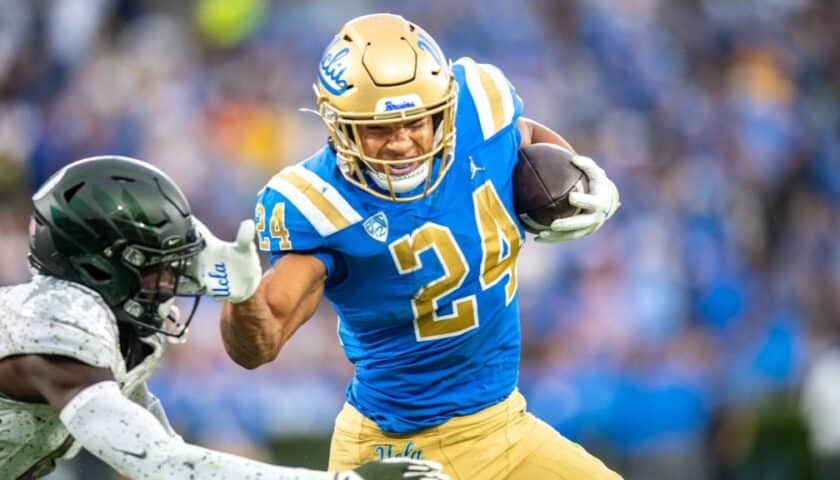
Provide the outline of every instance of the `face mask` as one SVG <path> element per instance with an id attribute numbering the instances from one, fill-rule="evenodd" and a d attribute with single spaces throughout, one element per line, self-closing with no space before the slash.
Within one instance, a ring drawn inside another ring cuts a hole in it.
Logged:
<path id="1" fill-rule="evenodd" d="M 176 322 L 180 314 L 180 313 L 175 303 L 175 297 L 173 297 L 159 304 L 157 310 L 157 314 L 160 318 L 167 319 L 171 315 L 169 314 L 174 314 Z"/>
<path id="2" fill-rule="evenodd" d="M 174 297 L 158 305 L 157 315 L 163 319 L 162 326 L 164 330 L 176 332 L 180 330 L 183 326 L 180 323 L 180 310 L 175 303 L 176 298 Z M 180 344 L 186 341 L 187 336 L 186 333 L 180 337 L 167 336 L 167 340 L 169 343 Z"/>

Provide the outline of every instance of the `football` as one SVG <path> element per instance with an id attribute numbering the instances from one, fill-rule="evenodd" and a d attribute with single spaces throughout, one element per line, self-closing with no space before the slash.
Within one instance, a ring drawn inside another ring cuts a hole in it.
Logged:
<path id="1" fill-rule="evenodd" d="M 538 143 L 519 149 L 519 160 L 514 173 L 514 198 L 515 210 L 524 229 L 532 234 L 549 229 L 553 220 L 570 216 L 578 213 L 580 209 L 570 204 L 568 200 L 569 193 L 576 191 L 588 192 L 587 178 L 581 170 L 570 161 L 575 154 L 557 145 L 545 143 Z"/>

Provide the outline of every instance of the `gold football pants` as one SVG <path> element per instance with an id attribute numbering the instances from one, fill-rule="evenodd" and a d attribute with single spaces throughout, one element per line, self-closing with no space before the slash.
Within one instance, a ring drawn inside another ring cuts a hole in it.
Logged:
<path id="1" fill-rule="evenodd" d="M 367 461 L 393 457 L 409 457 L 436 461 L 444 465 L 444 471 L 455 480 L 490 480 L 500 479 L 523 480 L 621 480 L 620 476 L 574 442 L 569 441 L 552 428 L 526 411 L 526 400 L 517 390 L 504 401 L 469 416 L 456 417 L 439 426 L 410 435 L 390 435 L 381 431 L 373 421 L 365 417 L 347 403 L 337 417 L 331 444 L 329 467 L 331 472 L 352 469 Z"/>

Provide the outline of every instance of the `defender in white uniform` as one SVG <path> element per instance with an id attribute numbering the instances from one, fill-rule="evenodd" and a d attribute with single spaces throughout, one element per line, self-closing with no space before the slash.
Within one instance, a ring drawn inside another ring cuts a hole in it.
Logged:
<path id="1" fill-rule="evenodd" d="M 173 303 L 176 296 L 194 296 L 196 305 L 204 287 L 195 274 L 205 242 L 197 231 L 187 201 L 176 185 L 163 173 L 147 164 L 123 157 L 95 157 L 73 163 L 53 176 L 33 197 L 34 211 L 30 236 L 30 260 L 35 275 L 30 283 L 0 288 L 0 479 L 37 479 L 52 471 L 58 458 L 71 458 L 83 447 L 129 478 L 164 479 L 445 479 L 437 464 L 413 461 L 368 463 L 354 471 L 334 473 L 273 466 L 187 444 L 173 431 L 158 400 L 148 391 L 145 381 L 159 366 L 168 337 L 182 338 L 194 311 L 183 321 Z M 244 222 L 236 248 L 252 248 L 253 223 Z"/>

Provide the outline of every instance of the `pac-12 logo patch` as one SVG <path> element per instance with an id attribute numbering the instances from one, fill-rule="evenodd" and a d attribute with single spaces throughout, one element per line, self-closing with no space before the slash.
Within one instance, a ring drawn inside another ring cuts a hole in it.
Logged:
<path id="1" fill-rule="evenodd" d="M 385 213 L 381 211 L 366 219 L 363 225 L 365 230 L 373 239 L 382 242 L 386 242 L 388 235 L 388 221 Z"/>

